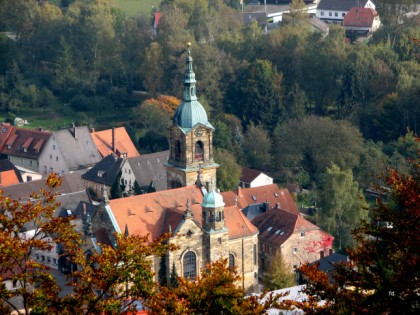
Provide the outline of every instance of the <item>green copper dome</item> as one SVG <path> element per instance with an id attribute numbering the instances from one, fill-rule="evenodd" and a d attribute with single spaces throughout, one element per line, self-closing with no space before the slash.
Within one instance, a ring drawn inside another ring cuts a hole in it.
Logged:
<path id="1" fill-rule="evenodd" d="M 204 125 L 210 128 L 214 129 L 212 125 L 208 121 L 207 113 L 204 108 L 197 99 L 195 83 L 196 83 L 195 77 L 195 73 L 193 72 L 192 65 L 193 60 L 190 54 L 190 50 L 188 47 L 188 54 L 186 60 L 186 70 L 184 76 L 184 86 L 183 99 L 181 103 L 176 110 L 173 118 L 173 122 L 184 130 L 184 132 L 187 132 L 199 123 Z"/>
<path id="2" fill-rule="evenodd" d="M 216 208 L 221 207 L 225 205 L 222 195 L 218 193 L 214 190 L 213 183 L 213 179 L 212 179 L 210 192 L 209 192 L 204 196 L 203 201 L 201 205 L 206 208 Z"/>

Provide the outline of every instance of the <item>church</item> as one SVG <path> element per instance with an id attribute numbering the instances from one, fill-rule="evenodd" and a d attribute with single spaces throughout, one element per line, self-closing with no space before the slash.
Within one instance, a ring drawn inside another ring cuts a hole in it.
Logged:
<path id="1" fill-rule="evenodd" d="M 150 240 L 160 237 L 164 232 L 172 235 L 169 242 L 178 246 L 177 250 L 169 252 L 163 257 L 152 257 L 152 263 L 156 275 L 166 274 L 168 280 L 173 265 L 179 276 L 192 279 L 198 276 L 207 263 L 216 261 L 222 258 L 227 259 L 230 267 L 235 267 L 242 280 L 238 284 L 247 292 L 258 291 L 258 230 L 242 212 L 235 203 L 225 204 L 223 197 L 216 188 L 216 171 L 219 165 L 214 162 L 212 140 L 215 129 L 208 120 L 207 113 L 198 100 L 196 94 L 196 83 L 192 57 L 188 46 L 182 100 L 174 115 L 169 137 L 170 147 L 169 159 L 166 164 L 167 183 L 169 190 L 111 200 L 105 199 L 105 205 L 96 214 L 92 222 L 95 232 L 95 242 L 114 244 L 112 233 L 117 232 L 132 235 L 149 235 Z"/>

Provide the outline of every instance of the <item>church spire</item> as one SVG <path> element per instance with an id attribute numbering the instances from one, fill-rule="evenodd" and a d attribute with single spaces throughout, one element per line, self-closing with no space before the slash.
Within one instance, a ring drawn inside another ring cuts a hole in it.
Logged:
<path id="1" fill-rule="evenodd" d="M 191 44 L 190 41 L 187 45 L 188 47 L 187 49 L 186 68 L 184 76 L 184 84 L 183 101 L 190 102 L 188 101 L 193 101 L 197 100 L 196 94 L 195 90 L 196 90 L 195 84 L 196 82 L 195 78 L 195 74 L 193 70 L 193 60 L 191 56 L 191 52 L 190 50 Z"/>

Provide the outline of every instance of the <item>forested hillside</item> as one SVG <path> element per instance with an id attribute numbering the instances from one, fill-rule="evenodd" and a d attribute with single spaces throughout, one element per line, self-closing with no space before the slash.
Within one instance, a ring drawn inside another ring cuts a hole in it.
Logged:
<path id="1" fill-rule="evenodd" d="M 281 183 L 297 183 L 306 188 L 335 187 L 327 184 L 333 174 L 345 172 L 360 188 L 368 188 L 372 183 L 381 185 L 379 177 L 389 165 L 405 172 L 408 168 L 405 158 L 415 156 L 419 147 L 413 136 L 420 127 L 420 38 L 419 15 L 408 19 L 405 13 L 415 1 L 403 0 L 408 5 L 394 11 L 394 1 L 376 0 L 376 4 L 385 24 L 368 44 L 354 45 L 345 40 L 345 32 L 340 26 L 330 25 L 329 35 L 325 38 L 309 26 L 308 18 L 297 11 L 302 1 L 294 0 L 290 19 L 266 35 L 257 24 L 243 25 L 237 0 L 163 0 L 160 7 L 162 15 L 157 32 L 153 35 L 151 14 L 128 18 L 124 12 L 109 0 L 3 0 L 0 5 L 0 96 L 1 117 L 10 119 L 22 113 L 39 113 L 51 121 L 59 117 L 98 128 L 109 122 L 106 118 L 111 116 L 126 124 L 133 136 L 136 132 L 141 151 L 167 149 L 166 132 L 175 100 L 160 95 L 181 97 L 186 43 L 191 41 L 197 82 L 197 92 L 201 103 L 205 106 L 216 129 L 214 140 L 217 148 L 228 150 L 218 155 L 223 168 L 223 159 L 266 171 Z M 307 195 L 305 202 L 324 201 L 322 197 Z"/>

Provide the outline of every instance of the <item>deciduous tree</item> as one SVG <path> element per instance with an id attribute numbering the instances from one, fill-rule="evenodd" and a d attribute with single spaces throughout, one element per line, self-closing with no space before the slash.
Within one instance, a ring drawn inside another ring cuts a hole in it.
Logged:
<path id="1" fill-rule="evenodd" d="M 420 219 L 420 161 L 418 157 L 411 164 L 412 168 L 409 174 L 401 174 L 391 169 L 385 181 L 389 189 L 389 196 L 384 200 L 379 199 L 376 206 L 370 210 L 372 221 L 364 221 L 362 225 L 353 232 L 358 244 L 354 249 L 348 251 L 350 261 L 346 264 L 336 266 L 332 284 L 326 274 L 317 270 L 317 266 L 305 266 L 300 269 L 309 281 L 304 291 L 309 297 L 307 301 L 292 303 L 308 314 L 417 314 L 419 309 L 420 301 L 418 293 L 420 253 L 419 245 L 420 239 L 419 229 Z"/>
<path id="2" fill-rule="evenodd" d="M 277 250 L 272 262 L 268 268 L 267 272 L 264 273 L 262 281 L 265 289 L 271 291 L 294 286 L 296 283 L 295 279 L 295 275 L 291 268 L 285 261 L 282 256 L 280 251 Z"/>

